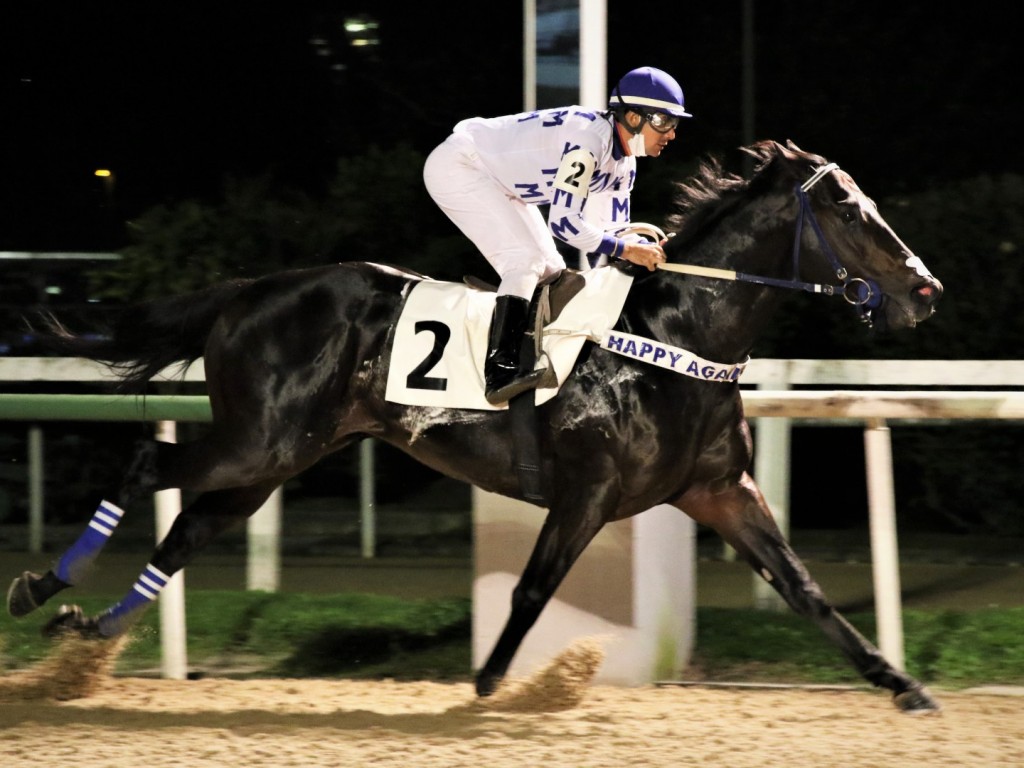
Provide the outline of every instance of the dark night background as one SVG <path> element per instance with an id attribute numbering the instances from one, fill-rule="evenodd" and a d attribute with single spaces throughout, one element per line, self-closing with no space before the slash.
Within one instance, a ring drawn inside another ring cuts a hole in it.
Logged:
<path id="1" fill-rule="evenodd" d="M 9 2 L 0 11 L 0 251 L 116 251 L 129 244 L 132 222 L 156 205 L 219 200 L 232 179 L 265 178 L 272 188 L 300 190 L 315 200 L 338 182 L 339 167 L 349 169 L 345 183 L 366 193 L 370 208 L 392 198 L 400 212 L 361 210 L 359 216 L 386 218 L 374 231 L 397 225 L 389 260 L 399 263 L 432 230 L 449 228 L 449 266 L 457 276 L 480 265 L 425 196 L 417 169 L 423 157 L 464 116 L 505 114 L 522 109 L 522 4 L 517 0 L 432 4 L 270 1 L 262 3 Z M 875 200 L 918 195 L 977 179 L 1018 179 L 979 186 L 1007 211 L 1005 233 L 987 223 L 948 229 L 950 219 L 919 217 L 919 228 L 936 236 L 922 246 L 908 242 L 947 285 L 941 314 L 899 345 L 869 344 L 848 317 L 819 316 L 812 327 L 776 356 L 1021 358 L 1018 266 L 1023 164 L 1019 28 L 1008 4 L 978 3 L 942 7 L 931 2 L 777 0 L 755 3 L 755 138 L 789 139 L 842 165 Z M 653 64 L 677 76 L 692 114 L 662 159 L 640 161 L 634 219 L 657 220 L 664 180 L 685 176 L 699 156 L 743 144 L 741 26 L 742 0 L 694 4 L 653 0 L 640 4 L 608 1 L 608 85 L 632 67 Z M 820 512 L 818 499 L 829 497 L 836 519 L 815 526 L 863 519 L 862 467 L 847 463 L 862 452 L 860 430 L 809 430 L 815 435 L 796 438 L 794 451 L 826 456 L 846 478 L 838 501 L 833 478 L 794 477 L 794 525 Z M 924 516 L 956 489 L 956 474 L 943 466 L 929 482 L 919 465 L 903 470 L 913 496 L 929 500 L 917 514 Z M 1008 473 L 1019 458 L 1019 428 L 981 429 L 976 440 L 995 444 L 995 461 Z M 342 22 L 360 13 L 379 21 L 379 46 L 352 47 Z M 958 506 L 997 505 L 1019 495 L 1012 487 L 990 500 L 972 493 Z M 381 168 L 406 153 L 417 166 L 404 178 Z M 944 524 L 958 530 L 980 524 L 961 508 Z M 821 328 L 834 322 L 848 346 L 839 348 Z M 973 299 L 956 304 L 960 282 L 975 285 Z M 948 429 L 926 434 L 925 441 L 949 443 Z M 349 208 L 336 210 L 338 220 L 349 225 L 358 213 Z M 96 168 L 110 168 L 114 182 L 93 177 Z M 250 269 L 244 254 L 233 263 L 240 273 Z M 840 446 L 817 443 L 827 431 Z M 979 194 L 954 192 L 980 206 Z"/>
<path id="2" fill-rule="evenodd" d="M 118 247 L 122 222 L 159 201 L 217 195 L 225 177 L 274 173 L 277 181 L 315 189 L 334 169 L 334 159 L 402 141 L 425 153 L 462 117 L 516 112 L 522 107 L 521 2 L 448 2 L 442 5 L 352 2 L 271 2 L 256 4 L 11 2 L 0 9 L 0 160 L 2 164 L 0 250 L 84 250 Z M 943 10 L 931 2 L 825 2 L 783 0 L 755 4 L 755 138 L 789 139 L 840 163 L 875 198 L 981 173 L 1021 172 L 1022 166 L 1018 26 L 999 3 L 959 4 Z M 646 2 L 639 14 L 633 3 L 608 3 L 608 84 L 633 66 L 651 64 L 673 73 L 682 84 L 695 119 L 686 123 L 665 160 L 680 165 L 702 153 L 741 144 L 741 0 L 710 3 Z M 344 19 L 364 11 L 380 22 L 378 47 L 357 49 L 347 45 L 341 26 Z M 97 167 L 111 168 L 115 177 L 112 212 L 103 182 L 91 175 Z"/>

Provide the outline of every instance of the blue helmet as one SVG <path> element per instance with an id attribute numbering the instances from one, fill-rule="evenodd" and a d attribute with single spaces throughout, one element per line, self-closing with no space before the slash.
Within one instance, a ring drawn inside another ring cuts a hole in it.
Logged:
<path id="1" fill-rule="evenodd" d="M 630 71 L 618 82 L 609 99 L 609 108 L 613 110 L 628 110 L 648 112 L 659 112 L 678 117 L 693 117 L 685 109 L 683 92 L 677 81 L 664 71 L 651 67 L 642 67 Z"/>

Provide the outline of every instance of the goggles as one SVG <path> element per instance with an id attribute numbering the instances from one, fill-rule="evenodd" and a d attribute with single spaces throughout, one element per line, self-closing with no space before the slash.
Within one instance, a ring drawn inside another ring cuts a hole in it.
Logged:
<path id="1" fill-rule="evenodd" d="M 653 130 L 662 134 L 667 133 L 675 129 L 678 125 L 680 121 L 679 117 L 660 112 L 642 112 L 643 117 Z"/>

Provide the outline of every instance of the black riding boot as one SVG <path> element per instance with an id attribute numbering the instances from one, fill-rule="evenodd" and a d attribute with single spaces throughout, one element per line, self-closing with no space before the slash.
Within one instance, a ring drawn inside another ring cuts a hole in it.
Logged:
<path id="1" fill-rule="evenodd" d="M 484 370 L 486 387 L 485 396 L 489 404 L 496 405 L 506 402 L 515 396 L 534 387 L 544 373 L 544 369 L 531 371 L 520 376 L 520 354 L 529 316 L 529 301 L 515 295 L 501 295 L 497 297 L 490 326 Z"/>

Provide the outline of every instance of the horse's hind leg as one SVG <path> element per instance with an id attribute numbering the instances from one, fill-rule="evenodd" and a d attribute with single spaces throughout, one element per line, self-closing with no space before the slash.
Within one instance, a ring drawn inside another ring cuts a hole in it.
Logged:
<path id="1" fill-rule="evenodd" d="M 210 436 L 193 442 L 179 444 L 145 439 L 137 444 L 134 457 L 118 489 L 104 496 L 82 534 L 62 555 L 55 566 L 42 576 L 28 571 L 13 580 L 7 596 L 8 612 L 15 617 L 27 615 L 61 591 L 80 583 L 115 529 L 125 509 L 138 500 L 159 490 L 170 488 L 201 490 L 232 487 L 247 487 L 272 474 L 288 476 L 312 460 L 301 455 L 285 470 L 266 467 L 268 453 L 258 447 L 263 443 L 244 434 L 228 443 Z"/>
<path id="2" fill-rule="evenodd" d="M 119 489 L 102 497 L 85 529 L 75 542 L 62 554 L 53 568 L 43 575 L 27 571 L 14 579 L 7 593 L 7 606 L 10 614 L 17 619 L 33 611 L 59 592 L 79 583 L 89 569 L 116 528 L 129 504 L 158 487 L 159 477 L 156 472 L 156 459 L 160 444 L 146 439 L 137 445 L 134 458 Z"/>
<path id="3" fill-rule="evenodd" d="M 692 489 L 673 503 L 696 520 L 713 528 L 777 591 L 795 612 L 814 621 L 839 648 L 863 677 L 876 686 L 887 688 L 893 692 L 897 706 L 906 711 L 924 712 L 940 709 L 921 684 L 905 673 L 892 667 L 875 646 L 859 633 L 832 605 L 781 534 L 758 488 L 749 476 L 744 475 L 740 482 L 722 491 L 712 491 L 706 488 Z"/>
<path id="4" fill-rule="evenodd" d="M 122 634 L 136 622 L 157 598 L 172 576 L 189 562 L 210 541 L 223 531 L 245 520 L 263 504 L 279 483 L 275 480 L 245 488 L 238 488 L 208 492 L 202 495 L 176 518 L 169 532 L 156 549 L 150 561 L 123 599 L 94 617 L 86 617 L 77 606 L 66 606 L 45 626 L 44 633 L 53 635 L 71 631 L 84 636 L 111 638 Z"/>

